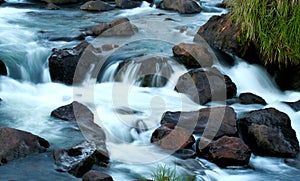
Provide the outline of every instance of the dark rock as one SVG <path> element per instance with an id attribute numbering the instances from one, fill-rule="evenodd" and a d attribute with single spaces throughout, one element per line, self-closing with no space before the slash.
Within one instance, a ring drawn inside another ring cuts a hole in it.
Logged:
<path id="1" fill-rule="evenodd" d="M 80 7 L 81 10 L 90 11 L 108 11 L 114 9 L 114 7 L 113 7 L 107 3 L 104 2 L 100 0 L 95 0 L 97 1 L 89 1 L 84 4 Z"/>
<path id="2" fill-rule="evenodd" d="M 196 152 L 194 150 L 190 149 L 178 149 L 180 150 L 176 150 L 173 154 L 173 156 L 183 159 L 188 159 L 197 157 L 196 156 Z"/>
<path id="3" fill-rule="evenodd" d="M 80 0 L 40 0 L 49 4 L 51 3 L 54 4 L 65 5 L 70 4 L 74 4 L 82 1 Z"/>
<path id="4" fill-rule="evenodd" d="M 151 139 L 151 143 L 152 143 L 164 149 L 171 150 L 175 150 L 187 148 L 191 148 L 191 147 L 195 142 L 195 140 L 193 136 L 188 131 L 183 128 L 175 126 L 171 124 L 164 124 L 153 132 Z"/>
<path id="5" fill-rule="evenodd" d="M 84 41 L 75 47 L 74 48 L 54 49 L 53 48 L 52 53 L 48 60 L 49 64 L 49 68 L 50 74 L 52 81 L 58 82 L 62 82 L 69 85 L 82 83 L 85 79 L 87 75 L 90 71 L 92 65 L 97 65 L 101 63 L 101 57 L 97 56 L 98 50 L 96 49 L 89 43 Z"/>
<path id="6" fill-rule="evenodd" d="M 92 168 L 93 165 L 96 164 L 106 163 L 109 159 L 107 156 L 102 153 L 102 151 L 97 150 L 97 145 L 93 142 L 83 142 L 71 148 L 65 149 L 54 149 L 53 154 L 56 166 L 56 170 L 59 171 L 63 172 L 67 172 L 77 177 L 81 177 Z"/>
<path id="7" fill-rule="evenodd" d="M 209 19 L 207 23 L 201 26 L 194 38 L 194 42 L 201 41 L 203 37 L 211 47 L 215 47 L 213 48 L 219 49 L 230 54 L 235 55 L 246 60 L 251 63 L 261 63 L 259 57 L 258 52 L 253 44 L 254 43 L 249 42 L 249 45 L 241 46 L 238 40 L 238 37 L 241 32 L 241 28 L 230 20 L 230 14 L 224 14 L 220 16 L 213 16 Z"/>
<path id="8" fill-rule="evenodd" d="M 182 14 L 187 14 L 200 13 L 202 9 L 201 7 L 196 1 L 192 0 L 163 0 L 161 4 L 160 3 L 160 8 L 168 10 L 173 10 L 177 11 Z"/>
<path id="9" fill-rule="evenodd" d="M 193 134 L 199 134 L 209 139 L 217 139 L 225 135 L 230 136 L 237 136 L 236 119 L 236 114 L 231 107 L 217 107 L 213 108 L 203 108 L 198 111 L 188 112 L 165 112 L 162 118 L 161 123 L 162 124 L 170 123 L 178 126 L 183 127 L 188 130 L 192 130 Z"/>
<path id="10" fill-rule="evenodd" d="M 0 5 L 6 1 L 4 0 L 0 0 Z"/>
<path id="11" fill-rule="evenodd" d="M 300 111 L 300 100 L 299 100 L 295 102 L 283 102 L 289 105 L 292 109 L 296 111 Z"/>
<path id="12" fill-rule="evenodd" d="M 273 108 L 268 108 L 262 110 L 252 111 L 244 115 L 243 118 L 239 119 L 237 123 L 239 133 L 244 141 L 250 148 L 254 154 L 262 156 L 285 157 L 296 157 L 299 152 L 299 143 L 296 136 L 296 133 L 291 126 L 291 121 L 288 115 Z"/>
<path id="13" fill-rule="evenodd" d="M 113 178 L 109 175 L 98 171 L 92 170 L 89 171 L 83 175 L 82 180 L 83 181 L 113 181 Z"/>
<path id="14" fill-rule="evenodd" d="M 252 93 L 241 93 L 239 96 L 240 103 L 243 104 L 256 104 L 267 105 L 267 104 L 264 99 L 259 96 L 256 95 Z"/>
<path id="15" fill-rule="evenodd" d="M 59 10 L 60 8 L 60 7 L 52 3 L 48 3 L 46 7 L 47 10 Z"/>
<path id="16" fill-rule="evenodd" d="M 219 166 L 223 167 L 230 166 L 243 166 L 248 165 L 250 158 L 251 154 L 251 150 L 249 148 L 240 138 L 224 136 L 219 139 L 208 144 L 208 146 L 204 148 L 200 147 L 200 143 L 197 147 L 198 150 L 197 153 L 199 157 L 203 157 L 216 164 Z"/>
<path id="17" fill-rule="evenodd" d="M 115 0 L 116 6 L 123 9 L 128 9 L 133 8 L 140 7 L 143 1 L 141 0 Z"/>
<path id="18" fill-rule="evenodd" d="M 94 116 L 93 114 L 87 107 L 80 103 L 76 101 L 71 102 L 73 103 L 63 106 L 62 106 L 56 109 L 51 112 L 51 116 L 53 117 L 67 121 L 77 121 L 77 119 L 84 119 L 88 121 L 92 121 L 94 120 Z"/>
<path id="19" fill-rule="evenodd" d="M 201 104 L 205 104 L 211 101 L 224 101 L 235 96 L 236 94 L 236 86 L 227 75 L 224 75 L 214 68 L 211 68 L 206 70 L 200 69 L 193 69 L 181 76 L 180 76 L 176 85 L 175 90 L 180 93 L 183 93 L 187 95 L 195 102 Z"/>
<path id="20" fill-rule="evenodd" d="M 38 153 L 45 152 L 50 145 L 49 142 L 44 139 L 40 137 L 27 132 L 16 129 L 5 127 L 0 129 L 0 165 L 4 164 L 12 160 L 18 159 L 18 158 L 27 156 L 28 155 L 34 153 Z"/>
<path id="21" fill-rule="evenodd" d="M 6 77 L 7 73 L 7 69 L 6 66 L 3 61 L 0 60 L 0 75 L 5 75 Z"/>
<path id="22" fill-rule="evenodd" d="M 137 28 L 133 25 L 130 22 L 128 18 L 119 18 L 112 21 L 113 22 L 105 23 L 101 23 L 95 26 L 89 27 L 86 28 L 87 31 L 91 31 L 93 36 L 102 36 L 106 37 L 117 36 L 130 36 L 134 35 L 137 30 Z"/>
<path id="23" fill-rule="evenodd" d="M 193 44 L 181 43 L 179 44 L 174 46 L 172 50 L 175 57 L 177 57 L 182 64 L 183 64 L 188 68 L 192 68 L 211 67 L 213 63 L 213 59 L 212 54 L 211 54 L 206 46 L 198 44 Z"/>

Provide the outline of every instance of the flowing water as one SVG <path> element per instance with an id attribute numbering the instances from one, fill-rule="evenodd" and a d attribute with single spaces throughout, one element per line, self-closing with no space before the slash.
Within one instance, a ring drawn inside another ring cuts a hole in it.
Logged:
<path id="1" fill-rule="evenodd" d="M 300 177 L 299 164 L 286 164 L 285 159 L 251 156 L 250 168 L 234 168 L 222 169 L 205 160 L 199 159 L 194 162 L 183 164 L 179 159 L 164 153 L 150 144 L 150 137 L 155 128 L 159 126 L 161 115 L 166 111 L 187 111 L 196 110 L 203 107 L 194 103 L 186 96 L 173 91 L 176 81 L 180 75 L 187 71 L 183 66 L 171 60 L 164 62 L 165 67 L 171 67 L 172 71 L 168 82 L 158 87 L 141 87 L 136 77 L 139 70 L 144 65 L 130 64 L 117 81 L 113 81 L 119 66 L 127 57 L 137 57 L 141 55 L 157 55 L 165 57 L 172 57 L 172 45 L 183 42 L 192 42 L 195 31 L 213 15 L 218 15 L 227 11 L 214 6 L 221 1 L 209 0 L 204 3 L 204 11 L 196 15 L 180 15 L 175 12 L 159 10 L 144 3 L 142 7 L 129 10 L 116 10 L 100 13 L 90 13 L 70 8 L 64 8 L 58 11 L 51 11 L 19 1 L 11 1 L 7 4 L 0 6 L 0 58 L 7 66 L 9 75 L 0 77 L 0 96 L 3 100 L 0 104 L 0 127 L 7 126 L 31 132 L 48 140 L 51 144 L 50 150 L 57 148 L 67 148 L 85 139 L 73 123 L 65 122 L 50 117 L 51 111 L 60 106 L 68 104 L 74 100 L 78 100 L 88 106 L 93 105 L 97 123 L 103 127 L 107 136 L 107 145 L 111 159 L 108 168 L 96 168 L 113 176 L 114 180 L 132 180 L 142 178 L 150 178 L 152 172 L 160 164 L 166 164 L 177 169 L 178 174 L 194 175 L 197 180 L 293 180 Z M 98 38 L 93 42 L 91 38 L 87 39 L 96 44 L 115 43 L 121 46 L 109 57 L 106 64 L 101 70 L 98 84 L 93 80 L 85 82 L 83 86 L 73 87 L 51 82 L 48 67 L 47 60 L 52 48 L 72 47 L 80 42 L 50 41 L 64 37 L 77 37 L 80 33 L 80 29 L 102 22 L 108 22 L 118 17 L 128 17 L 139 30 L 133 37 Z M 300 114 L 281 102 L 299 100 L 300 92 L 288 91 L 284 92 L 280 91 L 261 67 L 249 64 L 237 59 L 233 66 L 215 64 L 220 70 L 229 75 L 238 88 L 238 94 L 244 92 L 252 92 L 264 98 L 268 104 L 266 107 L 274 107 L 288 114 L 292 121 L 292 125 L 300 139 Z M 0 168 L 0 180 L 81 180 L 68 174 L 55 171 L 54 161 L 52 157 L 52 151 L 41 154 L 34 154 L 11 162 Z M 234 104 L 232 106 L 238 114 L 247 111 L 264 108 L 264 106 Z M 138 114 L 124 115 L 116 110 L 126 108 L 134 109 Z M 155 73 L 160 74 L 164 69 L 159 64 L 155 64 Z M 134 127 L 143 119 L 142 127 L 144 131 L 140 132 Z M 162 80 L 157 76 L 151 84 L 155 85 Z M 26 6 L 16 6 L 20 3 L 25 3 Z M 187 30 L 180 33 L 182 27 Z"/>

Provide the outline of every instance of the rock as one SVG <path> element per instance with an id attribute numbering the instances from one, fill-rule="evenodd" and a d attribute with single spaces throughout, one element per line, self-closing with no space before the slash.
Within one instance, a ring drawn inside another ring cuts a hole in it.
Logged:
<path id="1" fill-rule="evenodd" d="M 213 139 L 217 139 L 225 135 L 230 136 L 237 136 L 236 118 L 236 114 L 231 107 L 217 107 L 213 108 L 203 108 L 198 111 L 188 112 L 171 112 L 169 111 L 163 114 L 161 124 L 165 124 L 168 123 L 183 127 L 188 130 L 192 130 L 194 134 L 199 134 L 206 138 Z"/>
<path id="2" fill-rule="evenodd" d="M 283 157 L 296 157 L 299 152 L 299 143 L 296 136 L 296 133 L 291 126 L 291 121 L 288 115 L 273 108 L 264 109 L 255 111 L 248 112 L 241 118 L 237 121 L 238 129 L 239 133 L 244 141 L 250 148 L 254 154 L 262 156 Z"/>
<path id="3" fill-rule="evenodd" d="M 51 116 L 57 118 L 57 119 L 61 119 L 67 121 L 75 121 L 78 119 L 85 119 L 88 121 L 92 121 L 93 123 L 94 117 L 93 113 L 87 108 L 87 107 L 80 103 L 76 101 L 71 102 L 73 103 L 63 106 L 62 106 L 56 109 L 51 112 Z"/>
<path id="4" fill-rule="evenodd" d="M 100 0 L 95 0 L 97 1 L 89 1 L 84 4 L 81 6 L 80 7 L 81 10 L 90 11 L 108 11 L 114 9 L 114 7 L 113 7 L 107 3 L 104 2 Z"/>
<path id="5" fill-rule="evenodd" d="M 295 102 L 283 102 L 289 105 L 292 109 L 296 111 L 300 111 L 300 100 L 299 100 Z"/>
<path id="6" fill-rule="evenodd" d="M 177 11 L 182 14 L 187 14 L 200 13 L 202 9 L 201 7 L 196 1 L 192 0 L 163 0 L 161 4 L 160 3 L 160 8 L 168 10 L 173 10 Z"/>
<path id="7" fill-rule="evenodd" d="M 198 146 L 198 155 L 199 157 L 203 157 L 216 164 L 221 167 L 232 166 L 243 166 L 248 165 L 250 158 L 251 154 L 251 150 L 249 148 L 240 138 L 224 136 L 219 139 L 210 143 L 207 147 L 204 148 L 204 149 Z"/>
<path id="8" fill-rule="evenodd" d="M 92 45 L 85 41 L 73 48 L 55 49 L 52 50 L 52 53 L 48 60 L 50 74 L 52 81 L 57 82 L 61 82 L 70 85 L 75 84 L 79 84 L 83 82 L 87 76 L 88 72 L 90 74 L 91 70 L 90 70 L 92 66 L 97 67 L 97 65 L 101 63 L 102 58 L 95 54 L 99 53 Z"/>
<path id="9" fill-rule="evenodd" d="M 194 150 L 190 149 L 178 149 L 180 150 L 176 150 L 172 155 L 179 158 L 184 159 L 188 159 L 197 157 L 196 156 L 196 152 Z"/>
<path id="10" fill-rule="evenodd" d="M 0 165 L 4 164 L 8 162 L 28 155 L 34 153 L 38 153 L 45 152 L 50 145 L 49 142 L 44 139 L 40 137 L 27 132 L 16 129 L 5 127 L 0 129 Z"/>
<path id="11" fill-rule="evenodd" d="M 118 18 L 109 23 L 101 23 L 95 26 L 85 28 L 87 29 L 85 30 L 92 32 L 91 35 L 94 36 L 102 36 L 106 37 L 117 36 L 131 36 L 135 34 L 135 31 L 137 31 L 137 28 L 133 25 L 130 22 L 128 18 Z"/>
<path id="12" fill-rule="evenodd" d="M 43 1 L 49 4 L 51 3 L 54 4 L 61 4 L 59 5 L 66 4 L 72 4 L 80 2 L 80 0 L 40 0 Z"/>
<path id="13" fill-rule="evenodd" d="M 47 10 L 59 10 L 60 8 L 60 7 L 52 3 L 48 3 L 46 7 Z"/>
<path id="14" fill-rule="evenodd" d="M 267 105 L 267 104 L 264 99 L 259 96 L 256 95 L 252 93 L 241 93 L 239 96 L 240 103 L 243 104 L 256 104 Z"/>
<path id="15" fill-rule="evenodd" d="M 0 5 L 6 1 L 4 0 L 0 0 Z"/>
<path id="16" fill-rule="evenodd" d="M 56 166 L 56 170 L 59 171 L 63 172 L 67 172 L 77 177 L 81 177 L 92 168 L 93 165 L 96 164 L 106 163 L 109 159 L 107 156 L 102 153 L 102 151 L 97 150 L 97 145 L 93 142 L 83 142 L 71 148 L 65 149 L 54 149 L 53 154 Z"/>
<path id="17" fill-rule="evenodd" d="M 141 0 L 115 0 L 116 6 L 123 9 L 128 9 L 133 8 L 140 7 L 143 1 Z"/>
<path id="18" fill-rule="evenodd" d="M 195 102 L 201 104 L 205 104 L 212 101 L 224 101 L 227 99 L 233 98 L 236 94 L 236 86 L 227 75 L 224 75 L 214 68 L 204 70 L 202 69 L 193 69 L 181 76 L 180 76 L 176 85 L 175 90 L 180 93 L 183 93 L 187 95 Z"/>
<path id="19" fill-rule="evenodd" d="M 177 57 L 182 64 L 183 64 L 188 68 L 192 68 L 211 67 L 213 63 L 213 59 L 212 54 L 211 54 L 206 46 L 199 44 L 195 44 L 181 43 L 179 44 L 174 46 L 172 50 L 175 57 Z"/>
<path id="20" fill-rule="evenodd" d="M 6 66 L 3 61 L 0 60 L 0 75 L 5 75 L 6 77 L 7 73 L 7 69 Z"/>
<path id="21" fill-rule="evenodd" d="M 249 45 L 241 46 L 238 40 L 238 37 L 241 32 L 241 28 L 233 23 L 230 19 L 230 14 L 224 14 L 220 16 L 213 16 L 209 19 L 207 23 L 201 26 L 194 38 L 194 42 L 201 41 L 203 37 L 211 47 L 215 47 L 213 48 L 219 49 L 230 54 L 235 55 L 246 60 L 251 63 L 261 63 L 259 57 L 258 52 L 253 44 L 254 43 L 249 42 Z"/>
<path id="22" fill-rule="evenodd" d="M 109 175 L 98 171 L 92 170 L 89 171 L 83 175 L 82 180 L 83 181 L 113 181 L 113 178 Z"/>
<path id="23" fill-rule="evenodd" d="M 180 127 L 177 127 L 171 124 L 164 124 L 158 128 L 152 133 L 151 142 L 152 143 L 164 149 L 171 150 L 175 150 L 187 148 L 191 148 L 191 147 L 195 142 L 195 140 L 193 136 L 186 130 Z"/>

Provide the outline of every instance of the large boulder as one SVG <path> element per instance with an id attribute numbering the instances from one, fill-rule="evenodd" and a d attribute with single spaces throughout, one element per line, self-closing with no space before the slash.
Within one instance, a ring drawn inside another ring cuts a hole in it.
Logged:
<path id="1" fill-rule="evenodd" d="M 53 154 L 56 166 L 56 170 L 59 171 L 63 172 L 67 172 L 77 177 L 81 177 L 92 168 L 93 165 L 96 164 L 106 163 L 110 159 L 101 151 L 97 150 L 97 145 L 93 142 L 83 142 L 71 148 L 63 149 L 54 149 Z"/>
<path id="2" fill-rule="evenodd" d="M 259 58 L 258 52 L 255 47 L 251 42 L 247 45 L 243 46 L 239 43 L 238 38 L 241 32 L 241 28 L 230 20 L 230 14 L 224 14 L 220 16 L 213 16 L 209 19 L 207 23 L 201 26 L 194 38 L 194 42 L 201 41 L 203 37 L 210 46 L 228 53 L 239 57 L 245 59 L 250 62 L 256 63 L 260 63 Z"/>
<path id="3" fill-rule="evenodd" d="M 178 127 L 172 124 L 164 124 L 158 128 L 152 133 L 151 142 L 152 143 L 164 149 L 170 150 L 174 150 L 175 151 L 180 149 L 189 148 L 195 143 L 195 140 L 193 136 L 186 130 L 184 128 Z"/>
<path id="4" fill-rule="evenodd" d="M 113 181 L 113 178 L 109 175 L 95 170 L 91 170 L 89 171 L 83 175 L 82 180 L 83 181 Z"/>
<path id="5" fill-rule="evenodd" d="M 49 68 L 50 74 L 52 81 L 65 83 L 66 85 L 78 84 L 82 83 L 87 76 L 93 64 L 95 65 L 100 62 L 101 58 L 97 56 L 98 50 L 89 43 L 85 41 L 73 48 L 55 49 L 52 50 L 52 53 L 48 60 L 49 64 Z M 74 75 L 76 71 L 76 76 Z"/>
<path id="6" fill-rule="evenodd" d="M 241 118 L 237 121 L 238 129 L 239 133 L 244 141 L 250 148 L 254 154 L 263 156 L 284 157 L 296 157 L 299 152 L 299 143 L 296 136 L 296 133 L 291 126 L 291 121 L 288 115 L 273 108 L 268 108 L 266 109 L 258 110 L 247 113 Z"/>
<path id="7" fill-rule="evenodd" d="M 207 67 L 211 67 L 214 59 L 211 52 L 210 53 L 208 49 L 206 46 L 199 44 L 181 43 L 179 44 L 174 46 L 172 50 L 175 57 L 179 59 L 178 60 L 188 68 L 199 68 L 203 67 L 203 68 Z"/>
<path id="8" fill-rule="evenodd" d="M 140 7 L 143 1 L 144 0 L 115 0 L 116 6 L 123 9 L 128 9 L 133 8 Z"/>
<path id="9" fill-rule="evenodd" d="M 166 112 L 162 117 L 161 124 L 171 123 L 178 126 L 183 127 L 188 130 L 192 130 L 192 134 L 198 134 L 210 139 L 217 139 L 225 135 L 230 136 L 237 136 L 236 118 L 236 114 L 231 107 L 217 107 L 213 108 L 203 108 L 198 111 L 188 112 Z"/>
<path id="10" fill-rule="evenodd" d="M 104 2 L 100 0 L 95 0 L 97 1 L 89 1 L 84 4 L 81 6 L 80 7 L 81 10 L 90 11 L 108 11 L 114 9 L 114 7 L 113 7 L 107 3 Z"/>
<path id="11" fill-rule="evenodd" d="M 205 104 L 212 101 L 225 101 L 226 99 L 233 98 L 236 94 L 236 86 L 227 75 L 224 75 L 214 68 L 203 70 L 205 69 L 193 69 L 181 76 L 180 76 L 176 85 L 175 90 L 180 93 L 183 93 L 187 95 L 195 102 L 201 104 Z"/>
<path id="12" fill-rule="evenodd" d="M 0 75 L 7 75 L 7 70 L 6 66 L 3 61 L 0 60 Z"/>
<path id="13" fill-rule="evenodd" d="M 95 26 L 87 27 L 86 30 L 88 35 L 97 36 L 109 37 L 114 36 L 130 36 L 134 35 L 138 28 L 131 24 L 128 18 L 119 18 L 107 23 L 101 23 Z"/>
<path id="14" fill-rule="evenodd" d="M 40 137 L 27 132 L 16 129 L 5 127 L 0 129 L 0 165 L 4 164 L 12 160 L 18 159 L 18 158 L 27 156 L 28 155 L 34 153 L 38 153 L 45 152 L 50 145 L 49 142 L 44 139 Z"/>
<path id="15" fill-rule="evenodd" d="M 160 3 L 160 8 L 168 10 L 173 10 L 177 11 L 182 14 L 187 14 L 200 13 L 202 9 L 200 5 L 194 0 L 163 0 L 161 4 Z"/>
<path id="16" fill-rule="evenodd" d="M 251 154 L 251 150 L 249 148 L 240 138 L 234 137 L 223 136 L 223 137 L 219 139 L 208 144 L 208 146 L 204 148 L 201 147 L 200 144 L 197 146 L 197 154 L 199 157 L 203 157 L 216 164 L 219 166 L 223 167 L 230 166 L 243 166 L 248 165 L 250 158 Z"/>

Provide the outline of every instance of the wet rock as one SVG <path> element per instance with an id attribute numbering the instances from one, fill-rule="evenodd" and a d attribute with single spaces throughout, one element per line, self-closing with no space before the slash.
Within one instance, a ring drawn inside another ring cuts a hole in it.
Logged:
<path id="1" fill-rule="evenodd" d="M 143 1 L 141 0 L 115 0 L 116 6 L 123 9 L 128 9 L 133 8 L 140 7 Z"/>
<path id="2" fill-rule="evenodd" d="M 109 175 L 98 171 L 92 170 L 89 171 L 83 175 L 82 180 L 83 181 L 113 181 L 113 178 Z"/>
<path id="3" fill-rule="evenodd" d="M 59 10 L 60 8 L 60 7 L 52 3 L 48 3 L 46 7 L 47 10 Z"/>
<path id="4" fill-rule="evenodd" d="M 193 136 L 186 130 L 180 127 L 175 126 L 171 124 L 164 124 L 155 130 L 152 135 L 151 139 L 151 143 L 152 143 L 164 149 L 171 150 L 175 150 L 187 148 L 191 148 L 191 147 L 195 142 L 195 140 Z"/>
<path id="5" fill-rule="evenodd" d="M 195 102 L 201 104 L 205 104 L 212 101 L 224 101 L 227 99 L 233 98 L 236 94 L 236 86 L 227 75 L 224 75 L 214 68 L 203 70 L 205 69 L 193 69 L 181 76 L 180 76 L 176 85 L 175 90 L 180 93 L 183 93 L 187 95 Z"/>
<path id="6" fill-rule="evenodd" d="M 100 64 L 102 59 L 96 54 L 99 53 L 97 49 L 87 42 L 84 41 L 73 48 L 55 49 L 52 50 L 52 53 L 48 60 L 49 64 L 49 68 L 50 74 L 52 81 L 57 82 L 61 82 L 67 84 L 67 85 L 78 84 L 82 83 L 91 71 L 91 67 L 97 67 L 96 65 Z"/>
<path id="7" fill-rule="evenodd" d="M 7 73 L 7 69 L 6 66 L 3 61 L 0 60 L 0 75 L 5 75 L 6 77 Z"/>
<path id="8" fill-rule="evenodd" d="M 188 112 L 173 112 L 167 111 L 162 117 L 161 124 L 165 124 L 168 123 L 183 127 L 188 130 L 192 130 L 193 134 L 199 134 L 206 138 L 213 139 L 217 139 L 225 135 L 230 136 L 237 136 L 236 118 L 236 114 L 231 107 L 217 107 L 213 108 L 203 108 L 198 111 Z"/>
<path id="9" fill-rule="evenodd" d="M 85 28 L 87 29 L 85 30 L 92 32 L 91 35 L 94 36 L 102 36 L 106 37 L 117 36 L 130 36 L 134 35 L 137 30 L 137 28 L 133 25 L 130 22 L 128 18 L 119 18 L 112 21 L 113 22 L 105 23 L 101 23 L 95 26 Z"/>
<path id="10" fill-rule="evenodd" d="M 296 111 L 300 111 L 300 100 L 299 100 L 295 102 L 283 102 L 289 105 L 292 109 Z"/>
<path id="11" fill-rule="evenodd" d="M 58 4 L 62 5 L 60 4 L 72 4 L 80 2 L 80 0 L 40 0 L 46 2 L 47 3 Z"/>
<path id="12" fill-rule="evenodd" d="M 80 7 L 81 10 L 90 11 L 108 11 L 114 9 L 114 7 L 113 7 L 107 3 L 104 2 L 100 0 L 95 0 L 97 1 L 89 1 L 84 4 Z"/>
<path id="13" fill-rule="evenodd" d="M 56 170 L 59 171 L 63 172 L 67 172 L 77 177 L 81 177 L 92 168 L 93 165 L 96 164 L 107 163 L 108 159 L 106 152 L 104 155 L 102 151 L 97 150 L 97 145 L 93 142 L 83 142 L 71 148 L 65 149 L 54 149 L 53 154 L 56 166 Z"/>
<path id="14" fill-rule="evenodd" d="M 285 157 L 296 157 L 299 152 L 299 143 L 296 136 L 296 133 L 291 126 L 291 121 L 288 115 L 273 108 L 269 108 L 265 109 L 259 110 L 247 113 L 237 122 L 238 128 L 239 133 L 244 141 L 250 148 L 254 154 L 262 156 Z"/>
<path id="15" fill-rule="evenodd" d="M 178 60 L 188 68 L 196 68 L 207 67 L 211 67 L 213 63 L 213 58 L 211 54 L 206 46 L 199 44 L 195 44 L 181 43 L 179 44 L 174 46 L 172 50 L 173 50 L 173 52 L 174 56 L 178 58 Z"/>
<path id="16" fill-rule="evenodd" d="M 252 93 L 241 93 L 239 96 L 239 100 L 241 104 L 256 104 L 267 105 L 267 104 L 264 99 L 259 96 Z"/>
<path id="17" fill-rule="evenodd" d="M 210 143 L 209 143 L 207 147 L 203 148 L 199 145 L 197 147 L 198 150 L 197 153 L 199 157 L 203 157 L 216 164 L 221 167 L 232 166 L 243 166 L 248 165 L 250 158 L 251 154 L 251 150 L 249 148 L 240 138 L 224 136 L 219 139 Z"/>
<path id="18" fill-rule="evenodd" d="M 160 3 L 160 8 L 168 10 L 173 10 L 177 11 L 182 14 L 187 14 L 200 13 L 202 9 L 201 7 L 196 1 L 192 0 L 163 0 L 161 4 Z"/>
<path id="19" fill-rule="evenodd" d="M 206 40 L 209 45 L 217 49 L 219 49 L 230 54 L 235 55 L 248 61 L 252 63 L 260 63 L 259 58 L 258 52 L 253 44 L 249 41 L 249 45 L 241 46 L 238 40 L 238 37 L 241 32 L 241 28 L 233 23 L 230 19 L 230 14 L 224 14 L 220 16 L 213 16 L 209 19 L 207 23 L 201 26 L 194 38 L 194 41 L 202 41 L 202 37 Z"/>
<path id="20" fill-rule="evenodd" d="M 6 1 L 4 0 L 0 0 L 0 5 Z"/>
<path id="21" fill-rule="evenodd" d="M 196 152 L 194 150 L 190 149 L 178 149 L 180 150 L 176 150 L 172 155 L 179 158 L 184 159 L 188 159 L 197 157 L 196 156 Z"/>
<path id="22" fill-rule="evenodd" d="M 57 119 L 61 119 L 67 121 L 75 121 L 78 119 L 85 119 L 88 121 L 92 121 L 94 120 L 94 116 L 92 112 L 84 105 L 76 101 L 71 102 L 73 103 L 63 106 L 62 106 L 56 109 L 51 112 L 51 116 L 57 118 Z"/>
<path id="23" fill-rule="evenodd" d="M 50 145 L 49 142 L 44 139 L 40 137 L 27 132 L 16 129 L 5 127 L 0 129 L 0 165 L 4 164 L 12 160 L 27 156 L 28 155 L 34 153 L 38 153 L 45 152 Z"/>

